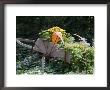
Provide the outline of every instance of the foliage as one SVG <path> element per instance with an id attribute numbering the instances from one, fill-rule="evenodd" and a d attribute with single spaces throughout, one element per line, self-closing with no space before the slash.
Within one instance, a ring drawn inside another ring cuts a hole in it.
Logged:
<path id="1" fill-rule="evenodd" d="M 58 42 L 57 45 L 60 49 L 62 47 L 66 49 L 71 55 L 71 59 L 70 63 L 66 63 L 60 58 L 50 58 L 48 63 L 47 61 L 45 64 L 44 74 L 93 74 L 94 70 L 94 46 L 91 46 L 84 42 L 76 42 L 74 37 L 71 36 L 71 34 L 64 32 L 66 33 L 62 33 L 63 35 L 64 45 L 61 45 L 61 41 Z M 42 74 L 41 62 L 41 58 L 42 54 L 36 53 L 37 54 L 31 53 L 27 50 L 28 49 L 23 48 L 18 45 L 17 44 L 17 49 L 18 47 L 20 48 L 17 53 L 17 74 L 21 74 L 25 73 L 30 74 Z M 49 28 L 49 30 L 45 30 L 39 33 L 39 37 L 43 38 L 49 41 L 49 42 L 51 41 L 51 37 L 50 37 L 52 33 Z"/>
<path id="2" fill-rule="evenodd" d="M 84 73 L 91 74 L 93 73 L 94 63 L 94 47 L 91 47 L 83 43 L 79 42 L 78 43 L 76 42 L 72 44 L 67 44 L 66 43 L 65 48 L 71 52 L 72 57 L 71 61 L 72 67 L 72 71 L 77 73 L 81 72 L 80 73 L 86 72 Z"/>

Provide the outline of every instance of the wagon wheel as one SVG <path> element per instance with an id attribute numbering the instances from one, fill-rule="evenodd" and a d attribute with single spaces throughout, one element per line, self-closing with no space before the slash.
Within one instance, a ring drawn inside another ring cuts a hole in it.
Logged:
<path id="1" fill-rule="evenodd" d="M 18 44 L 29 49 L 31 49 L 35 51 L 39 52 L 43 54 L 41 61 L 42 61 L 42 71 L 44 72 L 45 63 L 45 59 L 49 57 L 57 58 L 55 57 L 60 58 L 62 58 L 62 60 L 66 60 L 66 62 L 70 63 L 70 59 L 71 57 L 69 53 L 64 50 L 64 48 L 58 49 L 56 45 L 51 42 L 46 41 L 48 40 L 43 40 L 42 38 L 38 38 L 36 41 L 34 40 L 25 39 L 17 38 L 16 41 Z M 35 41 L 35 45 L 33 47 L 30 45 L 29 45 L 22 43 L 22 41 L 34 43 Z"/>

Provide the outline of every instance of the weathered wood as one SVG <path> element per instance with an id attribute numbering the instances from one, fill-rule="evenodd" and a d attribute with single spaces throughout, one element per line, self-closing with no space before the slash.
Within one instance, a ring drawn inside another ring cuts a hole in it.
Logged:
<path id="1" fill-rule="evenodd" d="M 29 49 L 30 49 L 34 48 L 32 49 L 41 53 L 43 53 L 44 56 L 47 57 L 61 58 L 61 59 L 66 61 L 66 62 L 70 63 L 71 56 L 69 52 L 65 51 L 64 48 L 62 48 L 58 49 L 56 45 L 52 43 L 42 39 L 43 38 L 38 38 L 36 42 L 35 43 L 34 47 L 31 46 L 23 43 L 20 41 L 31 41 L 27 39 L 24 39 L 24 40 L 20 38 L 21 39 L 18 39 L 16 40 L 18 44 Z"/>
<path id="2" fill-rule="evenodd" d="M 23 43 L 17 39 L 16 38 L 16 42 L 20 45 L 29 49 L 32 49 L 32 46 L 28 45 Z"/>
<path id="3" fill-rule="evenodd" d="M 26 39 L 20 38 L 18 38 L 16 39 L 20 41 L 23 42 L 21 41 L 25 42 L 34 43 L 36 41 L 34 40 Z"/>

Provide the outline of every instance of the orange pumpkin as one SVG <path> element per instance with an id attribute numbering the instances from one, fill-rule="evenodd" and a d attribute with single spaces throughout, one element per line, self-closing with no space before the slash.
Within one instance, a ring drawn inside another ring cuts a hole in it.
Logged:
<path id="1" fill-rule="evenodd" d="M 53 32 L 51 37 L 52 43 L 56 44 L 62 37 L 62 33 L 60 32 Z"/>

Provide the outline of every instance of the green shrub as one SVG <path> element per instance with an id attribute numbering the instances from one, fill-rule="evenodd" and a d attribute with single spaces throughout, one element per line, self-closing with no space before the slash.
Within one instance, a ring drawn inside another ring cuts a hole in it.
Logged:
<path id="1" fill-rule="evenodd" d="M 80 42 L 79 43 L 75 42 L 77 43 L 70 44 L 66 44 L 65 47 L 68 51 L 69 49 L 69 51 L 71 54 L 72 55 L 71 62 L 72 66 L 71 64 L 72 70 L 74 72 L 79 73 L 83 73 L 84 72 L 88 74 L 92 74 L 93 73 L 94 63 L 94 47 L 91 47 L 85 44 Z"/>

